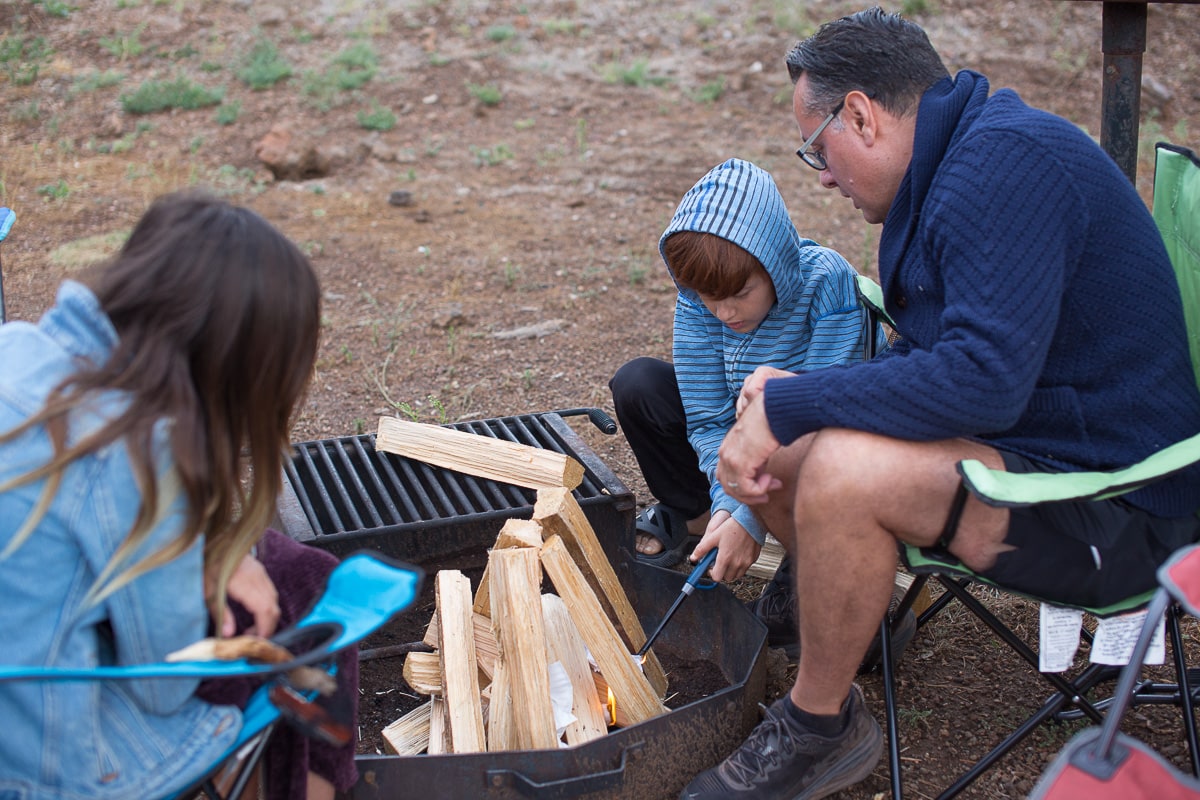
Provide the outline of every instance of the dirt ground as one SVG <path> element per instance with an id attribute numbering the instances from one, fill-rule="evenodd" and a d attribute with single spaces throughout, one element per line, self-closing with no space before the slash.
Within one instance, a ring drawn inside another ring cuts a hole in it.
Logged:
<path id="1" fill-rule="evenodd" d="M 637 355 L 669 356 L 673 292 L 657 254 L 656 241 L 683 192 L 712 165 L 736 154 L 773 171 L 801 233 L 841 251 L 864 273 L 874 274 L 878 232 L 797 161 L 784 54 L 821 22 L 863 6 L 840 0 L 684 0 L 672 3 L 557 0 L 305 0 L 285 3 L 242 0 L 0 0 L 0 204 L 13 208 L 19 219 L 2 252 L 7 319 L 35 319 L 50 304 L 58 281 L 108 254 L 154 196 L 184 186 L 206 186 L 259 211 L 293 237 L 313 259 L 324 286 L 324 334 L 313 387 L 295 431 L 297 441 L 371 431 L 382 413 L 438 422 L 592 405 L 612 411 L 606 381 L 622 362 Z M 1060 0 L 907 0 L 901 10 L 924 25 L 952 71 L 969 67 L 1099 135 L 1101 3 Z M 909 796 L 928 797 L 1042 693 L 961 614 L 949 612 L 920 633 L 899 669 Z M 1150 6 L 1138 188 L 1149 202 L 1154 140 L 1200 145 L 1200 8 L 1165 4 Z M 965 796 L 1022 797 L 1072 728 L 1039 733 Z M 276 125 L 328 165 L 324 175 L 279 181 L 255 156 L 255 145 Z M 180 80 L 221 93 L 217 106 L 133 113 L 135 90 Z M 578 423 L 580 434 L 644 504 L 650 500 L 623 439 Z M 1163 713 L 1136 714 L 1130 729 L 1179 761 L 1186 748 Z M 255 49 L 291 74 L 259 90 L 246 85 Z M 358 88 L 336 88 L 334 65 L 350 62 L 371 74 Z M 887 788 L 884 766 L 865 784 L 844 797 L 868 797 Z M 867 675 L 863 685 L 876 712 L 882 707 L 879 681 Z M 1004 612 L 1022 623 L 1031 610 L 1005 601 Z"/>

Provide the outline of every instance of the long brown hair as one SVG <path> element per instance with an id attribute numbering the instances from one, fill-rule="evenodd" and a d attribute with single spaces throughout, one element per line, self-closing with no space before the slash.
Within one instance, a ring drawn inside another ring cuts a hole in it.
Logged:
<path id="1" fill-rule="evenodd" d="M 38 413 L 0 438 L 1 443 L 34 426 L 44 425 L 53 441 L 54 456 L 47 464 L 1 488 L 48 478 L 45 491 L 9 551 L 31 535 L 71 462 L 121 440 L 128 451 L 143 502 L 131 530 L 91 590 L 94 603 L 144 573 L 178 556 L 204 534 L 206 567 L 217 580 L 209 605 L 215 614 L 223 606 L 228 578 L 273 518 L 293 412 L 304 395 L 314 362 L 320 325 L 320 293 L 317 278 L 305 255 L 258 214 L 203 193 L 183 192 L 160 197 L 143 215 L 119 254 L 85 278 L 117 332 L 118 344 L 105 364 L 80 369 L 57 386 Z M 70 413 L 94 395 L 115 391 L 128 400 L 120 412 L 98 430 L 68 447 Z M 127 564 L 179 490 L 186 499 L 185 521 L 177 539 L 134 564 Z M 165 427 L 173 464 L 155 464 L 154 442 Z"/>

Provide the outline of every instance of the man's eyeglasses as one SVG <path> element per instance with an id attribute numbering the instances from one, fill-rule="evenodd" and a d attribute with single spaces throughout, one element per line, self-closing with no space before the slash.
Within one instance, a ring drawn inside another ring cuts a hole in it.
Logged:
<path id="1" fill-rule="evenodd" d="M 810 136 L 796 152 L 797 156 L 809 166 L 819 171 L 823 171 L 828 167 L 823 154 L 810 151 L 813 145 L 825 129 L 835 118 L 844 107 L 845 98 L 842 98 Z"/>

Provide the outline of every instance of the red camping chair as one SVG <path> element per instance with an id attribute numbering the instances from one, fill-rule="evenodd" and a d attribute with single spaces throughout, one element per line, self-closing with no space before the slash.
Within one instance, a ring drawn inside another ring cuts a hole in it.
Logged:
<path id="1" fill-rule="evenodd" d="M 1200 800 L 1200 780 L 1182 773 L 1147 745 L 1119 731 L 1121 721 L 1132 700 L 1141 667 L 1157 627 L 1171 602 L 1176 602 L 1194 616 L 1200 611 L 1200 546 L 1194 545 L 1177 552 L 1157 573 L 1161 587 L 1153 599 L 1129 664 L 1122 670 L 1112 703 L 1102 726 L 1089 728 L 1075 735 L 1047 769 L 1030 796 L 1031 800 Z"/>

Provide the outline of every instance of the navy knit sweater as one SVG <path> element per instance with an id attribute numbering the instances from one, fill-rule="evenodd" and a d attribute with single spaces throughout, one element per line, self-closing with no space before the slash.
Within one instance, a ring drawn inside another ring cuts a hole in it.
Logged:
<path id="1" fill-rule="evenodd" d="M 1094 142 L 1073 123 L 1027 106 L 1010 89 L 990 95 L 985 77 L 966 70 L 931 87 L 919 105 L 912 160 L 885 221 L 880 244 L 880 274 L 886 303 L 903 341 L 876 360 L 768 382 L 764 400 L 772 431 L 783 444 L 824 427 L 845 427 L 916 441 L 968 436 L 1067 470 L 1102 470 L 1127 465 L 1200 430 L 1200 398 L 1189 362 L 1179 288 L 1152 217 L 1128 180 Z M 1164 516 L 1184 516 L 1200 508 L 1200 470 L 1194 468 L 1128 496 L 1129 503 Z"/>

